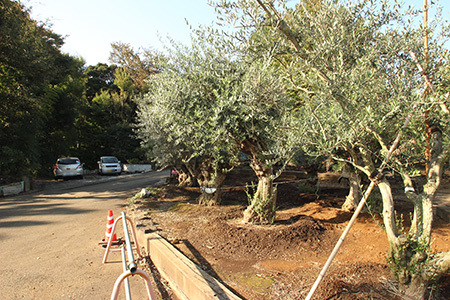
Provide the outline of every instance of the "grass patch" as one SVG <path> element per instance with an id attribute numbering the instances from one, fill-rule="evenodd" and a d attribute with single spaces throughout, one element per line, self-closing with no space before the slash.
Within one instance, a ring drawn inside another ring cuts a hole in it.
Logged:
<path id="1" fill-rule="evenodd" d="M 247 286 L 254 291 L 255 291 L 262 294 L 266 293 L 270 287 L 275 281 L 275 279 L 271 277 L 264 277 L 257 274 L 243 274 L 245 275 L 240 278 L 236 278 L 240 283 Z"/>

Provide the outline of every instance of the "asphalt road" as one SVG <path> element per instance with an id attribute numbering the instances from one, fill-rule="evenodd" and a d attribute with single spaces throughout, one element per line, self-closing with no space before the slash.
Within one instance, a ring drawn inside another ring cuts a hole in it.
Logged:
<path id="1" fill-rule="evenodd" d="M 120 253 L 110 253 L 106 264 L 102 264 L 104 249 L 98 246 L 105 233 L 108 210 L 113 210 L 115 219 L 120 216 L 127 199 L 144 188 L 165 179 L 169 175 L 167 171 L 124 176 L 103 178 L 99 180 L 72 180 L 54 185 L 41 192 L 25 194 L 10 197 L 0 198 L 0 299 L 110 299 L 112 290 L 117 277 L 123 272 Z M 133 299 L 147 299 L 144 282 L 139 276 L 129 277 Z M 120 291 L 120 299 L 125 299 L 124 292 Z M 117 236 L 123 236 L 123 230 Z"/>

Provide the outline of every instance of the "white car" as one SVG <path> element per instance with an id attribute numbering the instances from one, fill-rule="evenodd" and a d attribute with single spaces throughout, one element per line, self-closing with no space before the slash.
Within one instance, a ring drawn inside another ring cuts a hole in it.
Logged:
<path id="1" fill-rule="evenodd" d="M 121 162 L 114 156 L 102 156 L 98 162 L 98 167 L 99 173 L 100 175 L 111 174 L 115 174 L 120 175 L 122 171 Z"/>
<path id="2" fill-rule="evenodd" d="M 82 179 L 83 177 L 84 171 L 83 169 L 84 163 L 81 163 L 80 159 L 76 157 L 63 157 L 58 159 L 54 166 L 53 172 L 56 180 L 61 178 L 64 179 L 70 177 L 77 177 Z"/>

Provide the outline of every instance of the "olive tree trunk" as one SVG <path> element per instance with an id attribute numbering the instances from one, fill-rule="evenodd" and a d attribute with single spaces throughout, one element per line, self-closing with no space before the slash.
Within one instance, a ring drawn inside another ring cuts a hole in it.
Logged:
<path id="1" fill-rule="evenodd" d="M 258 177 L 258 182 L 256 190 L 251 200 L 249 205 L 244 212 L 244 222 L 260 224 L 271 224 L 275 221 L 276 203 L 276 190 L 273 186 L 273 181 L 270 175 Z"/>
<path id="2" fill-rule="evenodd" d="M 360 186 L 360 179 L 358 175 L 354 172 L 349 172 L 348 176 L 349 184 L 349 193 L 346 197 L 345 201 L 341 208 L 342 210 L 346 211 L 350 211 L 355 210 L 362 198 L 362 192 Z"/>
<path id="3" fill-rule="evenodd" d="M 222 198 L 222 185 L 226 178 L 226 174 L 219 170 L 214 170 L 210 167 L 204 166 L 201 170 L 201 175 L 197 179 L 199 183 L 201 190 L 201 194 L 198 199 L 198 203 L 201 205 L 208 206 L 220 205 Z"/>
<path id="4" fill-rule="evenodd" d="M 354 148 L 347 148 L 346 151 L 350 155 L 349 160 L 350 158 L 351 163 L 347 162 L 344 168 L 345 173 L 348 174 L 349 186 L 349 192 L 341 209 L 345 211 L 352 211 L 356 209 L 363 196 L 363 193 L 361 187 L 361 176 L 362 170 L 358 170 L 357 166 L 358 166 L 360 162 L 364 162 L 365 166 L 367 166 L 366 172 L 369 172 L 367 175 L 369 175 L 371 170 L 375 169 L 373 162 L 370 156 L 370 152 L 366 150 L 364 146 L 360 144 L 358 151 Z M 357 154 L 359 151 L 359 155 Z"/>
<path id="5" fill-rule="evenodd" d="M 414 205 L 414 209 L 409 232 L 399 232 L 397 225 L 391 188 L 387 180 L 383 178 L 378 184 L 383 200 L 383 219 L 390 247 L 388 256 L 388 260 L 393 278 L 398 281 L 400 291 L 404 299 L 412 299 L 423 300 L 427 295 L 429 286 L 450 270 L 450 252 L 438 253 L 432 253 L 430 248 L 433 217 L 432 203 L 441 180 L 442 172 L 442 167 L 448 154 L 448 149 L 442 149 L 441 138 L 442 134 L 438 131 L 433 134 L 433 145 L 431 161 L 426 183 L 421 194 L 415 191 L 410 177 L 406 174 L 402 174 L 406 193 Z"/>
<path id="6" fill-rule="evenodd" d="M 188 187 L 192 187 L 197 185 L 197 183 L 194 174 L 192 173 L 193 167 L 188 164 L 185 164 L 181 166 L 181 168 L 176 169 L 178 173 L 178 184 L 179 186 Z"/>
<path id="7" fill-rule="evenodd" d="M 267 165 L 264 159 L 263 153 L 261 145 L 247 141 L 243 143 L 246 153 L 250 154 L 250 165 L 258 179 L 256 190 L 251 199 L 249 205 L 244 212 L 243 220 L 248 223 L 265 224 L 271 224 L 275 221 L 276 205 L 276 189 L 273 185 L 273 168 Z"/>

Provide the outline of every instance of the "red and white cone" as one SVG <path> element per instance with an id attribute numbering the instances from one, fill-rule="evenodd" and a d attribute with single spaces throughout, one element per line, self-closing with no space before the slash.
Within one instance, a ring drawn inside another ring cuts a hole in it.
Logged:
<path id="1" fill-rule="evenodd" d="M 112 228 L 114 224 L 114 219 L 112 210 L 109 210 L 107 220 L 105 236 L 105 242 L 108 242 L 111 237 L 111 234 Z M 112 240 L 113 242 L 117 240 L 117 237 L 115 231 L 112 237 L 112 238 Z"/>

